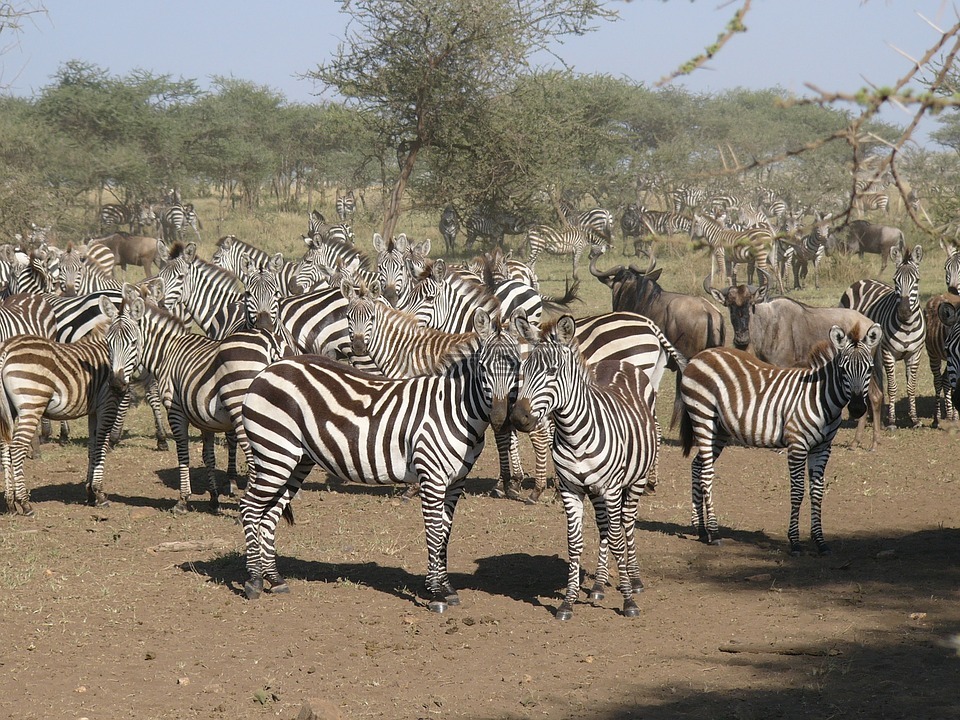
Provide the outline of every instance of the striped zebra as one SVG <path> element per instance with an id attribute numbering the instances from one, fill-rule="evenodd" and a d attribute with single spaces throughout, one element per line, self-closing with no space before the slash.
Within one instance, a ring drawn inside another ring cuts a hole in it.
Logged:
<path id="1" fill-rule="evenodd" d="M 191 227 L 200 242 L 200 235 L 199 230 L 203 228 L 195 209 L 192 203 L 182 204 L 177 203 L 163 208 L 157 216 L 164 241 L 170 243 L 183 240 L 183 232 L 186 227 Z"/>
<path id="2" fill-rule="evenodd" d="M 957 382 L 960 378 L 960 321 L 960 314 L 956 299 L 951 296 L 951 301 L 941 303 L 937 309 L 938 318 L 944 330 L 943 353 L 946 359 L 946 370 L 944 380 L 944 392 L 949 398 L 953 408 L 960 407 L 960 387 Z"/>
<path id="3" fill-rule="evenodd" d="M 73 246 L 69 244 L 67 250 L 59 257 L 59 273 L 55 286 L 63 296 L 72 296 L 85 295 L 95 292 L 110 289 L 120 291 L 123 284 L 104 274 L 98 265 L 91 262 Z"/>
<path id="4" fill-rule="evenodd" d="M 960 294 L 960 249 L 952 244 L 947 244 L 941 239 L 939 242 L 941 248 L 945 251 L 946 257 L 944 265 L 945 281 L 947 292 L 954 295 Z"/>
<path id="5" fill-rule="evenodd" d="M 327 223 L 324 215 L 320 212 L 316 210 L 313 210 L 308 217 L 308 230 L 305 237 L 312 238 L 322 234 L 327 226 Z"/>
<path id="6" fill-rule="evenodd" d="M 637 220 L 639 224 L 637 238 L 634 242 L 634 254 L 638 257 L 641 253 L 649 257 L 652 249 L 652 243 L 656 237 L 677 235 L 682 234 L 692 237 L 693 225 L 693 220 L 688 216 L 672 212 L 662 212 L 639 207 L 637 211 Z"/>
<path id="7" fill-rule="evenodd" d="M 88 337 L 73 343 L 61 343 L 31 335 L 21 335 L 7 341 L 0 349 L 0 382 L 4 388 L 0 401 L 0 441 L 7 507 L 10 511 L 29 516 L 34 514 L 24 480 L 24 460 L 42 418 L 63 421 L 88 416 L 88 466 L 86 483 L 88 503 L 100 506 L 109 504 L 103 489 L 103 471 L 109 436 L 124 394 L 113 388 L 108 348 L 102 337 Z"/>
<path id="8" fill-rule="evenodd" d="M 540 254 L 544 252 L 555 255 L 572 255 L 573 278 L 578 278 L 578 263 L 586 247 L 606 247 L 607 243 L 605 239 L 587 228 L 571 227 L 557 229 L 547 225 L 535 225 L 528 230 L 526 240 L 528 255 L 526 262 L 528 266 L 534 267 Z"/>
<path id="9" fill-rule="evenodd" d="M 812 350 L 809 368 L 782 368 L 762 362 L 746 352 L 729 348 L 708 348 L 697 355 L 687 364 L 680 383 L 673 424 L 679 419 L 681 440 L 684 456 L 694 452 L 692 467 L 692 523 L 702 541 L 717 545 L 718 525 L 713 503 L 714 463 L 727 444 L 786 449 L 790 480 L 790 519 L 788 533 L 791 554 L 800 554 L 799 514 L 804 494 L 804 471 L 809 471 L 812 537 L 821 555 L 830 552 L 822 531 L 821 511 L 825 468 L 845 406 L 853 419 L 866 414 L 869 382 L 874 370 L 874 359 L 882 334 L 880 326 L 874 323 L 862 337 L 856 328 L 848 335 L 838 325 L 831 328 L 828 340 Z"/>
<path id="10" fill-rule="evenodd" d="M 265 267 L 274 260 L 275 255 L 249 243 L 243 241 L 232 235 L 227 235 L 220 238 L 217 242 L 216 249 L 211 258 L 211 263 L 242 278 L 244 274 L 241 270 L 242 259 L 244 255 L 248 255 L 253 267 Z M 297 283 L 297 279 L 301 263 L 292 261 L 284 261 L 278 272 L 279 290 L 285 296 L 297 294 L 303 290 Z"/>
<path id="11" fill-rule="evenodd" d="M 407 307 L 412 284 L 412 279 L 407 260 L 408 246 L 413 244 L 408 242 L 406 234 L 402 233 L 388 240 L 384 239 L 380 233 L 375 233 L 373 237 L 373 245 L 376 252 L 376 271 L 383 294 L 383 298 L 391 305 L 395 307 Z"/>
<path id="12" fill-rule="evenodd" d="M 490 252 L 486 252 L 481 256 L 476 257 L 466 265 L 466 269 L 475 274 L 478 278 L 482 277 L 487 285 L 491 285 L 509 280 L 517 280 L 539 292 L 539 280 L 534 269 L 521 260 L 512 257 L 512 252 L 504 253 L 501 248 L 495 248 Z"/>
<path id="13" fill-rule="evenodd" d="M 198 257 L 196 243 L 183 244 L 176 241 L 168 251 L 165 246 L 158 253 L 164 263 L 157 276 L 164 282 L 164 307 L 179 314 L 178 308 L 185 310 L 204 334 L 213 339 L 223 339 L 242 323 L 244 303 L 244 287 L 238 276 Z"/>
<path id="14" fill-rule="evenodd" d="M 348 190 L 345 195 L 341 195 L 337 189 L 335 204 L 336 214 L 341 223 L 345 222 L 353 217 L 356 209 L 356 202 L 353 190 Z"/>
<path id="15" fill-rule="evenodd" d="M 638 503 L 656 460 L 658 445 L 654 408 L 656 396 L 642 369 L 624 362 L 602 373 L 587 365 L 577 345 L 575 320 L 567 314 L 556 323 L 554 335 L 541 339 L 539 330 L 518 317 L 517 324 L 524 339 L 534 346 L 521 365 L 522 386 L 509 417 L 519 430 L 530 431 L 550 416 L 554 425 L 553 458 L 566 517 L 569 571 L 566 594 L 555 616 L 561 620 L 571 619 L 580 588 L 580 559 L 583 549 L 584 497 L 591 498 L 601 539 L 601 551 L 591 599 L 601 599 L 607 577 L 606 548 L 616 557 L 624 616 L 637 617 L 640 611 L 632 595 L 643 589 L 633 536 Z"/>
<path id="16" fill-rule="evenodd" d="M 248 599 L 260 597 L 266 579 L 274 593 L 290 590 L 276 568 L 275 531 L 279 519 L 315 464 L 338 478 L 371 484 L 419 482 L 428 557 L 426 583 L 429 610 L 440 613 L 461 601 L 448 576 L 447 554 L 456 505 L 463 493 L 465 478 L 483 449 L 485 434 L 493 415 L 505 416 L 508 397 L 516 383 L 520 349 L 516 337 L 484 312 L 478 311 L 473 322 L 481 340 L 474 354 L 452 361 L 445 374 L 405 379 L 381 379 L 318 356 L 287 358 L 268 366 L 250 385 L 241 412 L 254 459 L 254 472 L 240 506 L 246 543 L 248 580 L 244 588 Z M 336 414 L 336 424 L 327 420 Z"/>
<path id="17" fill-rule="evenodd" d="M 734 266 L 739 263 L 746 263 L 748 267 L 747 274 L 748 283 L 752 283 L 755 268 L 759 268 L 768 274 L 776 276 L 781 296 L 783 292 L 782 278 L 770 256 L 774 238 L 773 231 L 766 227 L 754 227 L 743 230 L 726 229 L 715 220 L 704 216 L 697 216 L 694 221 L 693 238 L 703 242 L 711 249 L 711 278 L 715 277 L 717 268 L 723 268 L 731 286 L 737 284 Z"/>
<path id="18" fill-rule="evenodd" d="M 707 195 L 706 191 L 700 188 L 684 183 L 676 187 L 670 194 L 672 200 L 674 212 L 680 214 L 686 212 L 699 210 L 707 199 Z"/>
<path id="19" fill-rule="evenodd" d="M 811 232 L 801 237 L 795 243 L 783 238 L 778 238 L 786 245 L 783 256 L 784 267 L 791 269 L 794 277 L 794 289 L 802 289 L 801 280 L 806 278 L 809 264 L 813 263 L 815 283 L 815 288 L 819 290 L 819 270 L 820 264 L 826 255 L 826 249 L 829 238 L 828 216 L 818 214 Z"/>
<path id="20" fill-rule="evenodd" d="M 924 307 L 925 333 L 924 343 L 934 384 L 935 404 L 933 427 L 939 427 L 941 419 L 952 421 L 957 420 L 957 411 L 952 401 L 952 386 L 949 381 L 949 354 L 947 348 L 951 328 L 943 323 L 940 318 L 941 314 L 940 306 L 946 303 L 955 307 L 960 306 L 960 296 L 948 293 L 931 297 Z"/>
<path id="21" fill-rule="evenodd" d="M 840 299 L 840 306 L 857 310 L 881 326 L 883 333 L 880 349 L 886 382 L 886 398 L 888 402 L 887 425 L 891 429 L 896 427 L 895 403 L 898 392 L 895 369 L 896 361 L 903 360 L 905 369 L 909 418 L 913 427 L 920 427 L 916 406 L 917 374 L 926 334 L 923 307 L 920 302 L 919 279 L 919 266 L 923 253 L 919 244 L 911 251 L 903 252 L 900 246 L 891 247 L 890 256 L 895 265 L 893 286 L 871 279 L 857 281 L 848 288 Z"/>
<path id="22" fill-rule="evenodd" d="M 156 221 L 156 214 L 148 203 L 141 203 L 135 207 L 118 204 L 106 204 L 101 207 L 98 213 L 99 229 L 101 234 L 105 234 L 123 225 L 127 226 L 130 232 L 138 235 L 146 225 L 154 225 Z"/>
<path id="23" fill-rule="evenodd" d="M 451 205 L 446 205 L 442 211 L 438 225 L 439 232 L 444 241 L 447 253 L 452 254 L 455 249 L 455 242 L 460 230 L 460 221 L 456 209 Z"/>
<path id="24" fill-rule="evenodd" d="M 10 245 L 3 247 L 0 257 L 8 266 L 9 275 L 6 294 L 29 293 L 33 294 L 50 292 L 55 289 L 54 282 L 49 269 L 50 253 L 44 248 L 33 249 L 27 254 L 14 251 Z"/>
<path id="25" fill-rule="evenodd" d="M 490 241 L 492 245 L 502 247 L 504 242 L 504 236 L 508 234 L 513 235 L 524 233 L 524 228 L 521 219 L 509 213 L 501 211 L 493 212 L 477 210 L 465 221 L 466 246 L 468 251 L 479 237 Z"/>
<path id="26" fill-rule="evenodd" d="M 612 238 L 614 223 L 613 215 L 610 211 L 600 207 L 596 207 L 580 212 L 576 213 L 566 218 L 567 222 L 574 227 L 584 228 L 589 230 L 603 238 L 608 244 L 612 242 Z"/>
<path id="27" fill-rule="evenodd" d="M 218 512 L 220 491 L 215 476 L 214 433 L 223 432 L 227 436 L 228 459 L 227 475 L 228 484 L 238 479 L 236 455 L 238 443 L 247 457 L 248 466 L 253 466 L 240 415 L 240 406 L 251 380 L 268 365 L 282 356 L 284 349 L 271 332 L 256 330 L 238 332 L 219 342 L 190 332 L 182 322 L 164 309 L 146 304 L 136 287 L 124 285 L 124 302 L 119 310 L 105 299 L 100 306 L 109 321 L 105 341 L 109 348 L 109 362 L 117 385 L 124 388 L 139 367 L 157 378 L 176 446 L 179 472 L 179 497 L 174 513 L 186 513 L 191 493 L 188 430 L 191 424 L 201 431 L 211 511 Z"/>

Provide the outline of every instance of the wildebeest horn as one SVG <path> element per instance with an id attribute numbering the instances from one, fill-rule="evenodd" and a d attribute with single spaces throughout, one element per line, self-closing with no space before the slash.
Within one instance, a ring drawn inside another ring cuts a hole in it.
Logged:
<path id="1" fill-rule="evenodd" d="M 768 272 L 759 266 L 756 268 L 758 273 L 762 276 L 763 280 L 759 285 L 765 285 L 769 287 L 770 285 L 770 276 Z"/>
<path id="2" fill-rule="evenodd" d="M 704 291 L 707 295 L 711 295 L 712 283 L 712 274 L 708 274 L 704 277 L 702 285 Z"/>
<path id="3" fill-rule="evenodd" d="M 602 280 L 604 279 L 613 278 L 615 275 L 623 270 L 623 266 L 617 266 L 614 268 L 605 272 L 599 271 L 596 267 L 596 263 L 599 256 L 595 257 L 591 256 L 589 267 L 591 274 Z"/>

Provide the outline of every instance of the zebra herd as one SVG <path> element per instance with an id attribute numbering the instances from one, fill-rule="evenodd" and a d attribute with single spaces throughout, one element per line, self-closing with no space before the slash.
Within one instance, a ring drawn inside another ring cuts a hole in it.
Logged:
<path id="1" fill-rule="evenodd" d="M 712 494 L 715 461 L 727 444 L 786 448 L 791 504 L 787 536 L 792 554 L 800 553 L 799 514 L 808 472 L 812 538 L 820 554 L 828 552 L 821 519 L 824 472 L 844 407 L 854 419 L 866 415 L 869 385 L 885 370 L 893 423 L 894 361 L 905 360 L 911 421 L 916 423 L 916 369 L 931 310 L 920 307 L 918 282 L 922 248 L 893 248 L 894 285 L 865 280 L 850 287 L 840 302 L 869 318 L 865 326 L 839 327 L 813 340 L 806 368 L 777 368 L 741 350 L 714 347 L 686 359 L 665 331 L 640 314 L 618 311 L 577 319 L 567 312 L 577 286 L 558 299 L 540 294 L 535 254 L 561 244 L 532 244 L 530 263 L 510 258 L 497 246 L 463 266 L 431 255 L 431 241 L 374 235 L 368 251 L 357 246 L 345 214 L 336 225 L 313 213 L 300 260 L 289 260 L 231 236 L 221 237 L 209 261 L 194 242 L 156 243 L 159 272 L 136 284 L 115 282 L 102 251 L 79 248 L 0 252 L 0 272 L 9 290 L 0 305 L 0 445 L 6 505 L 12 513 L 33 514 L 23 467 L 41 420 L 89 419 L 87 499 L 97 506 L 109 502 L 103 473 L 108 445 L 119 438 L 135 381 L 147 384 L 159 442 L 163 439 L 162 406 L 176 446 L 179 489 L 174 512 L 186 512 L 191 504 L 188 427 L 200 429 L 210 510 L 219 511 L 221 496 L 243 485 L 237 453 L 242 452 L 250 475 L 239 504 L 246 548 L 247 598 L 290 591 L 277 566 L 276 533 L 281 516 L 293 521 L 292 503 L 314 466 L 345 482 L 406 485 L 405 497 L 419 496 L 426 539 L 428 608 L 439 613 L 461 601 L 446 566 L 454 513 L 490 428 L 500 461 L 497 495 L 522 500 L 518 433 L 530 433 L 536 457 L 535 487 L 527 501 L 537 501 L 546 487 L 547 457 L 552 457 L 567 527 L 569 576 L 557 618 L 570 619 L 579 596 L 585 498 L 593 505 L 600 541 L 592 599 L 602 599 L 612 550 L 625 617 L 640 614 L 635 595 L 643 589 L 634 534 L 640 499 L 656 488 L 662 433 L 655 402 L 666 370 L 677 373 L 676 413 L 684 455 L 691 455 L 691 522 L 703 541 L 715 544 L 720 532 Z M 947 371 L 941 390 L 955 406 L 960 362 L 960 331 L 956 303 L 942 301 L 935 310 Z M 719 221 L 697 217 L 685 228 L 704 239 L 721 262 L 752 262 L 767 275 L 779 272 L 758 239 L 755 254 L 735 254 L 743 245 L 711 230 Z M 580 233 L 579 249 L 610 242 L 614 219 L 607 211 L 569 212 L 565 233 Z M 217 484 L 213 439 L 223 432 L 228 450 L 227 486 Z M 948 255 L 947 286 L 958 286 L 960 258 Z"/>

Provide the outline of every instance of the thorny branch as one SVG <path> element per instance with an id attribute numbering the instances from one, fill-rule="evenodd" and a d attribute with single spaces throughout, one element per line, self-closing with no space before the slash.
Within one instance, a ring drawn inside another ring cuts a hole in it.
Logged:
<path id="1" fill-rule="evenodd" d="M 742 21 L 750 8 L 752 0 L 744 0 L 743 6 L 739 8 L 732 18 L 727 24 L 724 32 L 719 35 L 714 43 L 706 47 L 704 52 L 689 60 L 672 72 L 658 81 L 655 86 L 659 88 L 681 76 L 690 74 L 702 66 L 708 61 L 736 34 L 746 32 L 747 28 Z"/>

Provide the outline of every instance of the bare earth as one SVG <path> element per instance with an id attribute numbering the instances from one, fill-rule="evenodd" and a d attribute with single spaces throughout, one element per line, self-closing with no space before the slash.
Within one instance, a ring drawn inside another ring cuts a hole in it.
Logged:
<path id="1" fill-rule="evenodd" d="M 841 429 L 829 466 L 824 522 L 833 555 L 790 557 L 786 552 L 788 489 L 785 456 L 771 451 L 735 448 L 720 457 L 716 498 L 724 540 L 720 547 L 703 546 L 689 534 L 689 464 L 668 432 L 658 492 L 643 501 L 637 538 L 646 582 L 639 619 L 624 619 L 616 591 L 597 607 L 581 601 L 570 623 L 552 617 L 566 581 L 565 524 L 559 503 L 531 506 L 491 498 L 496 454 L 489 446 L 475 469 L 456 517 L 449 564 L 463 603 L 442 615 L 430 614 L 419 596 L 426 558 L 419 507 L 399 499 L 397 489 L 335 484 L 316 470 L 295 504 L 298 525 L 279 529 L 280 568 L 290 581 L 291 594 L 245 601 L 241 532 L 233 499 L 219 518 L 206 513 L 202 496 L 189 516 L 174 517 L 175 454 L 153 451 L 144 408 L 139 423 L 107 462 L 110 508 L 83 506 L 86 457 L 81 437 L 68 447 L 45 446 L 43 461 L 27 461 L 36 518 L 0 516 L 0 602 L 5 640 L 0 657 L 0 718 L 296 718 L 306 703 L 317 718 L 757 718 L 960 718 L 960 657 L 943 640 L 960 632 L 960 529 L 955 432 L 927 428 L 886 433 L 879 452 L 849 451 L 852 429 Z M 593 573 L 597 534 L 590 524 L 585 566 Z M 808 538 L 807 506 L 800 527 Z"/>

